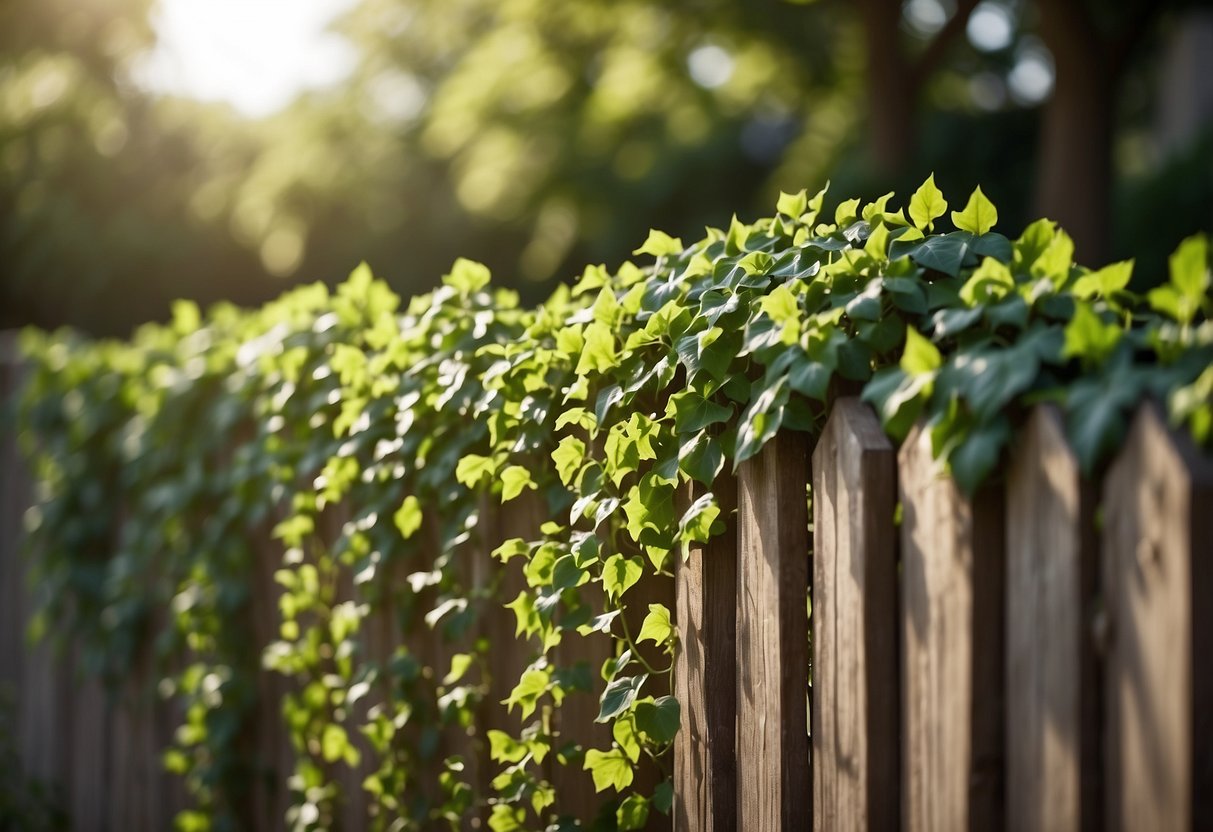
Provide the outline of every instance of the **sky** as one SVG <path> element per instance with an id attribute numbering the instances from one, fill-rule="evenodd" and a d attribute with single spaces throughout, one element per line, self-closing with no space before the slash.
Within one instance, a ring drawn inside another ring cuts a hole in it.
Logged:
<path id="1" fill-rule="evenodd" d="M 319 88 L 339 82 L 353 69 L 356 58 L 354 47 L 337 34 L 324 31 L 330 22 L 354 4 L 355 0 L 159 0 L 153 18 L 159 44 L 136 69 L 136 79 L 147 89 L 210 101 L 228 102 L 248 117 L 262 117 L 278 111 L 304 90 Z"/>

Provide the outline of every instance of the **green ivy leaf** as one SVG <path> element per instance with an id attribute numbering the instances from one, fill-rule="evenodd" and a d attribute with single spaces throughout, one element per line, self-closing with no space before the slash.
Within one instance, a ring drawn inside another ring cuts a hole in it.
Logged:
<path id="1" fill-rule="evenodd" d="M 643 621 L 637 642 L 651 640 L 660 646 L 665 644 L 671 637 L 673 629 L 668 608 L 659 603 L 649 605 L 649 612 Z"/>
<path id="2" fill-rule="evenodd" d="M 784 409 L 788 401 L 790 388 L 785 376 L 766 388 L 760 390 L 743 413 L 740 419 L 734 467 L 757 454 L 765 444 L 777 433 L 783 422 Z"/>
<path id="3" fill-rule="evenodd" d="M 648 678 L 647 673 L 630 677 L 616 677 L 606 687 L 601 697 L 600 704 L 600 712 L 595 722 L 603 723 L 613 719 L 631 708 L 637 697 L 640 688 Z"/>
<path id="4" fill-rule="evenodd" d="M 636 794 L 630 794 L 623 800 L 616 811 L 617 829 L 622 830 L 634 830 L 643 829 L 647 823 L 649 812 L 649 799 Z"/>
<path id="5" fill-rule="evenodd" d="M 639 738 L 636 732 L 636 723 L 632 716 L 625 714 L 613 722 L 612 729 L 612 735 L 619 747 L 633 763 L 638 763 L 642 750 Z"/>
<path id="6" fill-rule="evenodd" d="M 1134 265 L 1133 259 L 1110 264 L 1098 270 L 1083 275 L 1075 282 L 1072 291 L 1076 298 L 1088 300 L 1098 297 L 1107 298 L 1124 289 L 1129 283 Z"/>
<path id="7" fill-rule="evenodd" d="M 807 192 L 803 189 L 795 194 L 788 194 L 781 191 L 777 202 L 777 212 L 794 220 L 798 220 L 806 212 L 808 204 Z"/>
<path id="8" fill-rule="evenodd" d="M 928 231 L 933 230 L 933 221 L 945 214 L 948 204 L 940 190 L 936 187 L 933 172 L 928 178 L 915 192 L 912 196 L 909 205 L 910 218 L 918 229 Z"/>
<path id="9" fill-rule="evenodd" d="M 911 376 L 919 376 L 932 374 L 942 366 L 942 357 L 937 347 L 915 330 L 911 328 L 906 330 L 906 340 L 904 350 L 899 365 L 904 372 Z"/>
<path id="10" fill-rule="evenodd" d="M 658 745 L 665 744 L 673 741 L 680 727 L 681 711 L 680 704 L 674 696 L 662 696 L 651 702 L 639 702 L 635 708 L 636 727 Z"/>
<path id="11" fill-rule="evenodd" d="M 984 194 L 980 187 L 976 187 L 962 212 L 952 212 L 951 217 L 956 228 L 979 236 L 985 234 L 993 228 L 997 221 L 998 215 L 995 207 Z"/>
<path id="12" fill-rule="evenodd" d="M 655 788 L 652 800 L 652 806 L 664 814 L 668 814 L 672 808 L 674 793 L 672 780 L 664 780 Z"/>
<path id="13" fill-rule="evenodd" d="M 404 539 L 410 539 L 422 524 L 423 515 L 419 501 L 416 496 L 410 495 L 405 498 L 400 507 L 393 516 L 394 523 Z"/>
<path id="14" fill-rule="evenodd" d="M 1075 308 L 1073 317 L 1065 329 L 1065 339 L 1061 357 L 1079 357 L 1086 365 L 1096 365 L 1105 361 L 1122 337 L 1124 331 L 1117 323 L 1105 323 L 1088 305 L 1080 304 Z"/>
<path id="15" fill-rule="evenodd" d="M 520 706 L 522 719 L 526 719 L 535 711 L 539 697 L 546 691 L 551 678 L 548 670 L 531 668 L 523 672 L 517 684 L 503 703 L 511 712 L 516 704 Z"/>
<path id="16" fill-rule="evenodd" d="M 733 413 L 732 408 L 713 402 L 694 392 L 684 392 L 670 398 L 675 411 L 675 431 L 680 434 L 695 433 L 713 424 L 726 421 Z"/>
<path id="17" fill-rule="evenodd" d="M 508 466 L 501 474 L 502 490 L 502 503 L 512 500 L 521 494 L 524 489 L 534 489 L 538 487 L 531 478 L 529 470 L 519 465 Z"/>
<path id="18" fill-rule="evenodd" d="M 580 469 L 584 458 L 586 449 L 585 443 L 576 437 L 566 436 L 560 442 L 551 455 L 562 483 L 568 485 Z"/>
<path id="19" fill-rule="evenodd" d="M 651 229 L 645 242 L 642 246 L 633 251 L 634 255 L 648 254 L 657 257 L 680 254 L 683 249 L 681 239 L 672 237 L 661 230 Z"/>
<path id="20" fill-rule="evenodd" d="M 586 751 L 584 769 L 590 771 L 597 791 L 601 792 L 612 786 L 618 791 L 622 791 L 632 783 L 634 775 L 633 766 L 621 750 L 613 749 L 605 752 L 595 749 Z"/>
<path id="21" fill-rule="evenodd" d="M 613 600 L 617 600 L 638 581 L 643 573 L 643 561 L 637 556 L 626 558 L 622 555 L 616 554 L 610 556 L 603 565 L 601 580 L 608 597 Z"/>

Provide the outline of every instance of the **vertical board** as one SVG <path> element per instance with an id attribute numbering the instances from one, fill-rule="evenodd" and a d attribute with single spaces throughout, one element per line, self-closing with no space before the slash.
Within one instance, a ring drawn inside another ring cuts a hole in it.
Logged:
<path id="1" fill-rule="evenodd" d="M 1207 828 L 1213 823 L 1213 680 L 1210 600 L 1213 584 L 1213 462 L 1198 455 L 1186 439 L 1171 437 L 1155 407 L 1145 406 L 1137 414 L 1126 447 L 1110 469 L 1104 489 L 1103 569 L 1105 602 L 1111 623 L 1111 641 L 1106 658 L 1106 808 L 1109 829 L 1185 830 Z"/>
<path id="2" fill-rule="evenodd" d="M 809 546 L 807 492 L 809 467 L 807 435 L 784 431 L 770 440 L 758 455 L 740 465 L 738 476 L 738 591 L 737 626 L 738 692 L 737 696 L 738 822 L 742 830 L 808 829 L 812 821 L 807 704 L 809 654 L 807 600 L 809 573 Z"/>
<path id="3" fill-rule="evenodd" d="M 674 829 L 680 832 L 732 832 L 737 828 L 736 781 L 737 658 L 736 651 L 737 569 L 736 480 L 723 472 L 714 482 L 714 493 L 725 522 L 725 532 L 706 543 L 692 545 L 687 559 L 675 562 L 676 621 L 680 638 L 675 667 L 675 695 L 681 706 L 681 722 L 674 749 Z M 706 489 L 695 482 L 683 487 L 687 506 L 703 495 Z"/>
<path id="4" fill-rule="evenodd" d="M 587 665 L 592 688 L 590 692 L 575 691 L 566 696 L 559 707 L 553 710 L 553 724 L 559 733 L 558 748 L 575 742 L 584 751 L 592 748 L 601 750 L 610 749 L 612 742 L 610 725 L 595 722 L 600 710 L 600 698 L 606 686 L 600 671 L 606 660 L 613 655 L 613 639 L 598 631 L 583 637 L 572 631 L 564 633 L 562 640 L 552 651 L 556 667 L 571 670 L 583 662 Z M 570 814 L 587 823 L 593 820 L 606 794 L 597 794 L 591 773 L 583 769 L 583 757 L 577 757 L 564 766 L 553 753 L 549 756 L 551 781 L 556 790 L 559 802 L 553 809 L 562 814 Z M 580 587 L 581 598 L 588 599 L 593 609 L 603 609 L 605 603 L 600 584 L 590 583 Z M 639 591 L 638 585 L 629 592 L 629 601 L 634 600 L 631 594 Z M 517 675 L 510 683 L 511 687 L 517 682 Z"/>
<path id="5" fill-rule="evenodd" d="M 1093 518 L 1093 494 L 1083 483 L 1076 458 L 1069 449 L 1057 411 L 1040 406 L 1032 414 L 1015 449 L 1007 483 L 1006 718 L 1008 827 L 1013 830 L 1078 830 L 1099 828 L 1099 712 L 1096 662 L 1091 633 L 1098 567 Z"/>
<path id="6" fill-rule="evenodd" d="M 813 564 L 813 686 L 812 719 L 814 828 L 828 830 L 896 830 L 899 812 L 899 699 L 896 529 L 894 523 L 896 496 L 896 453 L 871 410 L 854 398 L 837 400 L 812 458 L 814 533 Z"/>
<path id="7" fill-rule="evenodd" d="M 964 497 L 932 457 L 929 432 L 916 427 L 899 451 L 899 482 L 902 505 L 903 824 L 912 832 L 943 830 L 997 830 L 1003 828 L 1003 613 L 1004 549 L 1001 489 L 986 487 L 971 500 Z"/>

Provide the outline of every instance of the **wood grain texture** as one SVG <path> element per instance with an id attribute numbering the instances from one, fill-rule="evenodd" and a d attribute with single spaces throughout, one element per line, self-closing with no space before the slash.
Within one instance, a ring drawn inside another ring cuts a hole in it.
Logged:
<path id="1" fill-rule="evenodd" d="M 1155 407 L 1145 406 L 1137 414 L 1125 448 L 1109 470 L 1104 489 L 1103 571 L 1105 599 L 1112 635 L 1105 666 L 1106 712 L 1106 809 L 1109 829 L 1189 830 L 1213 827 L 1213 678 L 1210 599 L 1213 588 L 1213 462 L 1198 455 L 1186 439 L 1171 436 Z"/>
<path id="2" fill-rule="evenodd" d="M 854 398 L 838 399 L 812 457 L 814 532 L 813 565 L 813 686 L 812 719 L 814 828 L 826 830 L 891 830 L 899 824 L 899 700 L 897 582 L 897 532 L 893 522 L 896 499 L 896 455 L 871 409 Z"/>
<path id="3" fill-rule="evenodd" d="M 971 500 L 964 498 L 932 457 L 929 432 L 915 427 L 899 452 L 899 487 L 902 503 L 903 825 L 912 832 L 944 830 L 996 830 L 1003 829 L 1003 606 L 1004 572 L 1003 496 L 1000 489 L 985 488 Z"/>
<path id="4" fill-rule="evenodd" d="M 714 493 L 726 525 L 725 532 L 707 543 L 692 545 L 687 560 L 675 563 L 676 619 L 680 642 L 675 667 L 675 694 L 681 706 L 681 727 L 674 746 L 674 829 L 680 832 L 733 832 L 737 827 L 737 773 L 736 748 L 737 694 L 736 614 L 737 608 L 737 561 L 736 480 L 724 472 L 714 482 Z M 684 487 L 684 502 L 688 505 L 707 491 L 695 482 Z"/>
<path id="5" fill-rule="evenodd" d="M 1097 668 L 1091 633 L 1097 584 L 1098 555 L 1093 520 L 1093 492 L 1082 480 L 1076 459 L 1068 446 L 1058 412 L 1042 406 L 1032 413 L 1014 449 L 1007 487 L 1007 649 L 1006 660 L 1007 732 L 1007 824 L 1010 830 L 1079 830 L 1100 828 L 1099 779 L 1099 712 Z"/>
<path id="6" fill-rule="evenodd" d="M 807 702 L 809 656 L 807 602 L 809 575 L 808 511 L 806 494 L 809 475 L 808 440 L 802 433 L 782 432 L 766 444 L 761 453 L 740 465 L 738 476 L 738 582 L 737 639 L 738 661 L 738 826 L 744 830 L 788 830 L 809 828 L 812 822 L 812 786 L 810 777 Z"/>

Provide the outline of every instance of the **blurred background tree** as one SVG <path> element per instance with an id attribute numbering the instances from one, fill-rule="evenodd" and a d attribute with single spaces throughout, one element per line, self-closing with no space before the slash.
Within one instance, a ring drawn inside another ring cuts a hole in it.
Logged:
<path id="1" fill-rule="evenodd" d="M 71 324 L 110 334 L 165 315 L 174 297 L 256 303 L 301 280 L 338 280 L 363 258 L 404 294 L 429 289 L 457 255 L 484 260 L 499 280 L 537 298 L 588 261 L 617 265 L 652 227 L 696 238 L 704 225 L 768 213 L 777 191 L 817 186 L 831 178 L 835 195 L 905 194 L 931 171 L 954 200 L 979 181 L 1000 207 L 1003 227 L 1012 232 L 1038 214 L 1060 220 L 1076 238 L 1079 258 L 1090 264 L 1136 255 L 1143 282 L 1161 273 L 1166 253 L 1184 236 L 1213 224 L 1213 11 L 1200 2 L 1061 0 L 682 0 L 352 0 L 335 24 L 353 55 L 349 72 L 273 112 L 251 116 L 226 103 L 204 103 L 148 84 L 148 56 L 164 13 L 150 0 L 6 0 L 0 14 L 0 326 Z M 300 8 L 294 3 L 246 0 L 270 8 L 284 24 Z"/>

